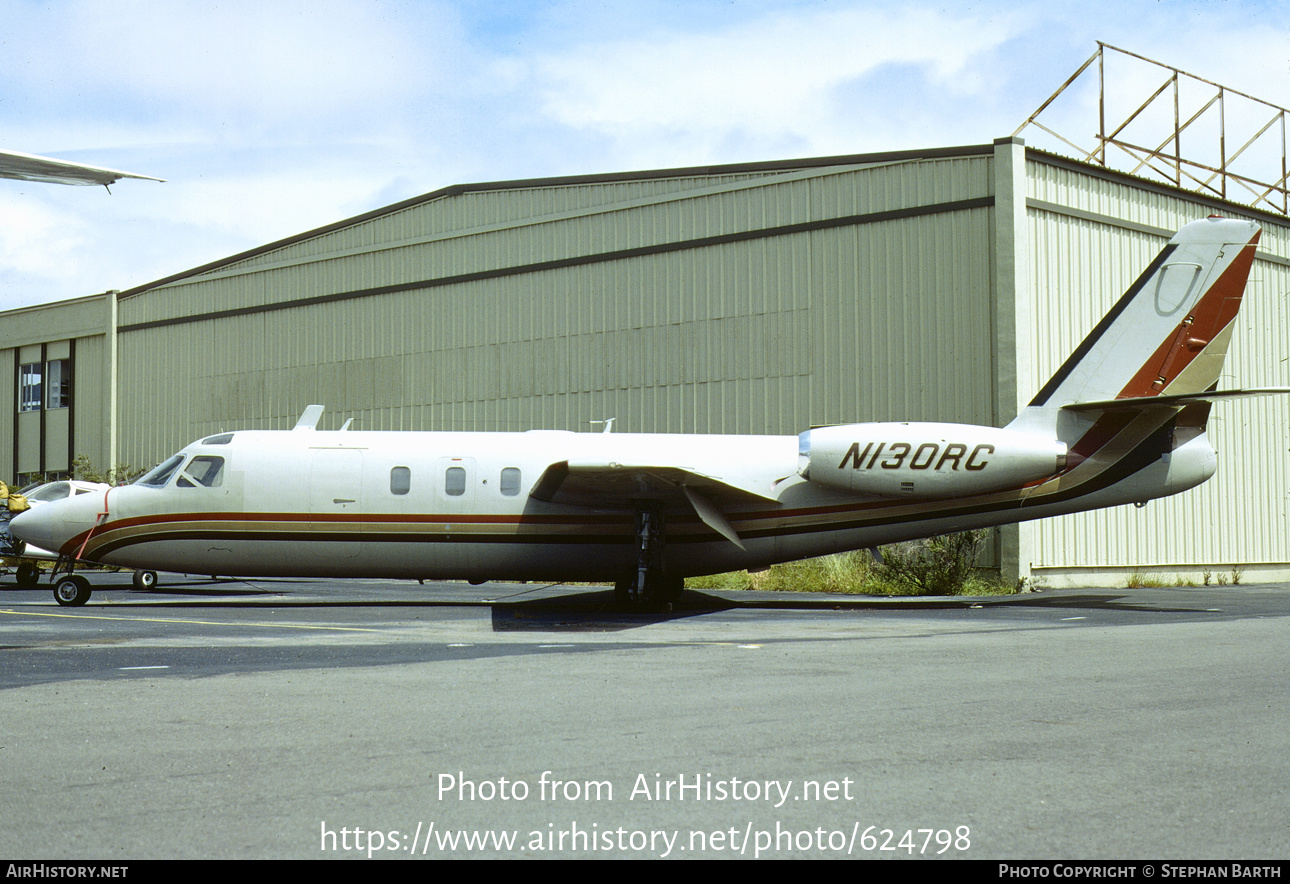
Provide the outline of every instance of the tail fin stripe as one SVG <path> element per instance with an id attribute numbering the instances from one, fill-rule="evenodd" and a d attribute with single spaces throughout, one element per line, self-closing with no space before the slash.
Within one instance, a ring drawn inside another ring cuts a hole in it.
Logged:
<path id="1" fill-rule="evenodd" d="M 1175 334 L 1166 339 L 1119 394 L 1119 398 L 1152 396 L 1166 388 L 1213 338 L 1234 319 L 1240 306 L 1245 286 L 1255 255 L 1256 234 L 1254 241 L 1243 247 L 1240 253 L 1203 295 L 1184 322 L 1179 325 Z"/>

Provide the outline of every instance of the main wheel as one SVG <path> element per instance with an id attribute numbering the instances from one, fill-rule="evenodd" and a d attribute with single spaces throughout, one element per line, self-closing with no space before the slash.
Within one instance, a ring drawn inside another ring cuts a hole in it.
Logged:
<path id="1" fill-rule="evenodd" d="M 132 577 L 132 583 L 135 588 L 141 590 L 152 590 L 156 586 L 158 579 L 156 572 L 148 570 L 134 570 Z"/>
<path id="2" fill-rule="evenodd" d="M 40 574 L 40 569 L 36 564 L 24 563 L 17 567 L 15 578 L 18 585 L 24 587 L 34 587 L 39 584 Z"/>
<path id="3" fill-rule="evenodd" d="M 57 582 L 54 589 L 54 595 L 57 602 L 63 606 L 80 606 L 85 604 L 91 596 L 91 588 L 87 579 L 78 575 L 68 575 Z"/>
<path id="4" fill-rule="evenodd" d="M 640 611 L 656 611 L 680 598 L 684 590 L 684 580 L 680 578 L 666 579 L 656 575 L 650 575 L 646 580 L 644 590 L 638 587 L 635 577 L 619 581 L 615 585 L 615 598 L 620 606 Z"/>

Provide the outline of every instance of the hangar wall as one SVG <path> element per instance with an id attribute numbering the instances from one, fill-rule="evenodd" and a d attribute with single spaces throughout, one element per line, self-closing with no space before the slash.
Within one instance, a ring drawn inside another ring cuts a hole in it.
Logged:
<path id="1" fill-rule="evenodd" d="M 1120 176 L 1090 173 L 1087 166 L 1032 152 L 1027 165 L 1027 236 L 1030 256 L 1031 327 L 1019 356 L 1039 379 L 1047 378 L 1181 225 L 1213 213 L 1252 218 L 1262 225 L 1262 234 L 1220 383 L 1223 388 L 1286 386 L 1290 357 L 1290 313 L 1285 294 L 1290 291 L 1290 221 Z M 1133 574 L 1202 583 L 1205 579 L 1231 581 L 1233 568 L 1243 571 L 1236 579 L 1290 580 L 1290 519 L 1286 516 L 1290 488 L 1290 459 L 1284 431 L 1290 424 L 1290 397 L 1279 396 L 1229 401 L 1214 407 L 1208 433 L 1219 454 L 1218 475 L 1200 487 L 1179 496 L 1151 502 L 1146 508 L 1122 507 L 1047 520 L 1030 525 L 1021 556 L 1031 562 L 1035 575 L 1056 584 L 1121 583 Z"/>
<path id="2" fill-rule="evenodd" d="M 123 421 L 120 456 L 131 463 L 160 458 L 170 449 L 204 433 L 253 426 L 289 426 L 305 405 L 317 401 L 363 428 L 461 430 L 592 429 L 591 421 L 614 418 L 619 431 L 658 432 L 797 433 L 813 424 L 902 416 L 912 419 L 993 421 L 990 349 L 991 147 L 953 155 L 837 162 L 716 174 L 703 170 L 657 173 L 642 180 L 584 179 L 512 183 L 455 190 L 346 226 L 123 296 L 120 303 L 121 414 L 157 413 L 151 423 Z"/>

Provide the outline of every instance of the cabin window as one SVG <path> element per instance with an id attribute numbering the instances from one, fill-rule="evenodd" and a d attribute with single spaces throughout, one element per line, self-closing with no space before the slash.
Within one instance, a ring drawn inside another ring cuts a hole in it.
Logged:
<path id="1" fill-rule="evenodd" d="M 40 410 L 42 398 L 42 364 L 40 362 L 21 365 L 19 373 L 19 408 L 20 412 L 36 411 Z"/>
<path id="2" fill-rule="evenodd" d="M 213 456 L 198 456 L 191 460 L 176 483 L 180 487 L 194 487 L 198 485 L 205 487 L 217 487 L 222 485 L 224 458 Z"/>
<path id="3" fill-rule="evenodd" d="M 175 471 L 183 461 L 183 455 L 175 455 L 139 478 L 134 484 L 145 486 L 159 487 L 165 485 Z"/>
<path id="4" fill-rule="evenodd" d="M 516 496 L 520 493 L 521 477 L 521 470 L 518 468 L 505 468 L 501 471 L 500 486 L 500 491 L 503 496 Z"/>
<path id="5" fill-rule="evenodd" d="M 390 490 L 392 494 L 399 495 L 404 495 L 410 492 L 410 468 L 403 466 L 396 466 L 391 469 L 390 478 Z"/>
<path id="6" fill-rule="evenodd" d="M 445 483 L 445 491 L 448 496 L 460 496 L 464 494 L 466 489 L 466 470 L 461 467 L 451 467 L 446 470 Z"/>

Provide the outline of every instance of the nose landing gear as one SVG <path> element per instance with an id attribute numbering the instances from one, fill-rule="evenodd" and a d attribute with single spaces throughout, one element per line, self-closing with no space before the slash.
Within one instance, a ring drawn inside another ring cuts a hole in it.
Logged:
<path id="1" fill-rule="evenodd" d="M 54 587 L 54 597 L 60 606 L 82 606 L 88 601 L 91 595 L 91 588 L 88 580 L 80 575 L 70 574 L 56 580 Z"/>

